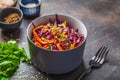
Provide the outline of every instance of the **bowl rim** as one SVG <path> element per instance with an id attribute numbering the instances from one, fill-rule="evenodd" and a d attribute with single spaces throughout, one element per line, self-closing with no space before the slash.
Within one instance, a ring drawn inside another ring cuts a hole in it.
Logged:
<path id="1" fill-rule="evenodd" d="M 19 9 L 15 7 L 8 7 L 10 8 L 5 8 L 0 11 L 0 13 L 5 10 L 9 9 L 18 10 L 19 11 L 21 15 L 19 20 L 15 22 L 11 23 L 8 23 L 0 21 L 0 23 L 5 24 L 9 24 L 7 25 L 14 24 L 15 24 L 19 22 L 23 19 L 23 12 Z"/>
<path id="2" fill-rule="evenodd" d="M 30 8 L 22 4 L 22 1 L 21 3 L 22 0 L 19 0 L 18 2 L 21 7 L 22 5 L 22 7 L 30 9 Z M 40 4 L 41 6 L 41 0 L 38 0 L 38 5 L 37 3 L 35 7 L 31 7 L 33 8 L 38 7 Z"/>
<path id="3" fill-rule="evenodd" d="M 63 52 L 70 51 L 79 47 L 80 46 L 81 46 L 86 42 L 88 35 L 86 26 L 85 26 L 81 20 L 77 19 L 77 18 L 70 15 L 66 14 L 57 13 L 58 17 L 60 14 L 60 16 L 64 16 L 69 17 L 79 22 L 80 24 L 81 22 L 81 25 L 85 28 L 86 34 L 84 41 L 82 41 L 82 43 L 80 45 L 73 48 L 72 49 L 62 50 L 58 51 L 60 50 L 51 50 L 44 48 L 41 47 L 34 44 L 34 43 L 31 39 L 29 35 L 29 29 L 33 22 L 39 19 L 40 18 L 46 17 L 49 16 L 56 15 L 54 14 L 47 14 L 36 18 L 30 22 L 27 28 L 27 37 L 32 44 L 38 48 L 42 48 L 41 49 L 53 52 Z"/>

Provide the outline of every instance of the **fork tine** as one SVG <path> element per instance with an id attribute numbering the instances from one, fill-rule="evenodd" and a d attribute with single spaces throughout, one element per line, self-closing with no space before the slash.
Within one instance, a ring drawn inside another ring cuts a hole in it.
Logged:
<path id="1" fill-rule="evenodd" d="M 107 48 L 107 49 L 104 55 L 103 56 L 104 59 L 107 55 L 110 49 L 111 48 Z"/>
<path id="2" fill-rule="evenodd" d="M 107 47 L 105 47 L 105 49 L 103 53 L 100 57 L 103 58 L 105 58 L 103 57 L 107 54 L 105 53 L 110 49 Z"/>
<path id="3" fill-rule="evenodd" d="M 102 64 L 106 58 L 107 55 L 110 49 L 111 48 L 107 48 L 107 49 L 102 57 L 102 58 L 99 63 Z"/>
<path id="4" fill-rule="evenodd" d="M 105 46 L 102 46 L 98 51 L 95 56 L 94 60 L 97 61 L 103 50 L 104 50 Z"/>
<path id="5" fill-rule="evenodd" d="M 108 48 L 104 46 L 104 49 L 103 49 L 98 57 L 97 62 L 100 62 L 103 57 L 103 56 L 105 53 L 107 49 Z"/>
<path id="6" fill-rule="evenodd" d="M 104 46 L 101 46 L 100 48 L 95 55 L 96 56 L 98 56 L 99 53 Z"/>
<path id="7" fill-rule="evenodd" d="M 95 55 L 92 59 L 93 60 L 95 60 L 96 56 L 98 56 L 103 47 L 104 46 L 101 46 Z"/>

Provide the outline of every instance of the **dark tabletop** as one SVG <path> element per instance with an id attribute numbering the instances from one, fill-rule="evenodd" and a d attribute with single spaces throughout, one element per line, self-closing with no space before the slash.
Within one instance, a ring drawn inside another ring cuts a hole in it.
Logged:
<path id="1" fill-rule="evenodd" d="M 85 48 L 84 56 L 84 60 L 82 64 L 86 69 L 88 66 L 89 61 L 95 54 L 95 53 L 103 44 L 107 46 L 111 47 L 110 51 L 107 57 L 107 59 L 103 66 L 101 68 L 93 70 L 84 80 L 120 80 L 120 0 L 42 0 L 41 9 L 41 15 L 43 15 L 51 13 L 57 13 L 68 14 L 77 18 L 82 21 L 85 25 L 88 31 L 88 37 L 87 42 Z M 81 73 L 81 68 L 78 68 L 72 72 L 62 75 L 48 75 L 44 73 L 40 72 L 39 72 L 32 66 L 25 63 L 21 63 L 18 69 L 10 79 L 13 80 L 75 80 Z M 20 46 L 24 47 L 27 53 L 29 54 L 27 42 L 26 31 L 28 24 L 32 21 L 30 20 L 26 20 L 24 19 L 20 29 L 12 35 L 7 36 L 1 33 L 0 36 L 0 41 L 4 41 L 10 39 L 11 37 L 17 39 Z M 17 33 L 17 37 L 16 35 Z"/>

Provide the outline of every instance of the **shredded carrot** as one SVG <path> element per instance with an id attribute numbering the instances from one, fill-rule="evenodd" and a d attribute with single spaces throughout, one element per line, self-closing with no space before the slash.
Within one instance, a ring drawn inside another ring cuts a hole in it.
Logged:
<path id="1" fill-rule="evenodd" d="M 73 47 L 75 47 L 76 41 L 75 37 L 73 40 Z"/>
<path id="2" fill-rule="evenodd" d="M 57 44 L 58 51 L 59 50 L 63 50 L 61 46 L 59 45 L 61 44 Z"/>
<path id="3" fill-rule="evenodd" d="M 39 46 L 42 46 L 40 43 L 35 41 L 34 43 Z"/>
<path id="4" fill-rule="evenodd" d="M 73 42 L 74 43 L 70 45 L 70 48 L 74 48 L 75 47 L 76 39 L 74 37 Z"/>
<path id="5" fill-rule="evenodd" d="M 48 44 L 48 42 L 44 41 L 37 37 L 38 42 L 40 42 L 42 44 Z"/>
<path id="6" fill-rule="evenodd" d="M 54 40 L 46 40 L 46 42 L 51 43 L 52 43 L 56 40 L 52 39 Z"/>
<path id="7" fill-rule="evenodd" d="M 42 47 L 45 48 L 48 46 L 48 45 L 47 44 Z"/>

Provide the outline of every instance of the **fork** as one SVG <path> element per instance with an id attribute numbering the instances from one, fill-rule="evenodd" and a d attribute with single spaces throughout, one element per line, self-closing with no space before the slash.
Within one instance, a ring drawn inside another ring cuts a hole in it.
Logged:
<path id="1" fill-rule="evenodd" d="M 89 68 L 85 70 L 82 74 L 83 75 L 80 75 L 77 79 L 77 80 L 81 80 L 85 75 L 89 74 L 92 70 L 96 68 L 100 68 L 104 62 L 108 53 L 110 49 L 109 47 L 104 46 L 100 47 L 100 48 L 95 55 L 96 56 L 92 56 L 94 57 L 89 61 Z"/>

